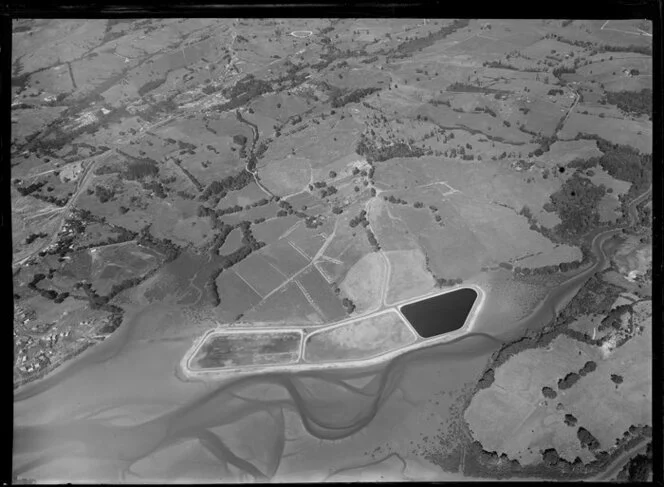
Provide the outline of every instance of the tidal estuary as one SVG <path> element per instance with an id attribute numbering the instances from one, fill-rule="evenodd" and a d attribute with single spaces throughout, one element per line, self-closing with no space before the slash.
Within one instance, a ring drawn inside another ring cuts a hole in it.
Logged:
<path id="1" fill-rule="evenodd" d="M 427 450 L 446 454 L 442 442 L 460 396 L 472 388 L 492 352 L 507 338 L 539 326 L 598 268 L 603 268 L 605 257 L 599 246 L 612 234 L 605 233 L 593 243 L 599 259 L 595 266 L 550 292 L 538 306 L 531 306 L 528 318 L 502 320 L 488 288 L 487 304 L 478 316 L 472 333 L 425 349 L 408 352 L 384 364 L 358 368 L 266 374 L 222 381 L 182 381 L 176 367 L 194 339 L 205 331 L 207 324 L 189 325 L 178 308 L 158 304 L 137 309 L 115 334 L 41 381 L 18 390 L 15 394 L 14 431 L 14 474 L 44 482 L 168 482 L 269 480 L 278 481 L 308 481 L 380 478 L 387 480 L 455 480 L 461 475 L 447 473 L 425 458 Z"/>

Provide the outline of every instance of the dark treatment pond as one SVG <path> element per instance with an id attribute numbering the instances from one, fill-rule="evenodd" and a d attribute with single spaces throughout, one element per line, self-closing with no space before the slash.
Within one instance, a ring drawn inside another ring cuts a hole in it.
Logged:
<path id="1" fill-rule="evenodd" d="M 471 288 L 463 288 L 402 306 L 400 310 L 419 335 L 424 338 L 428 338 L 451 332 L 463 326 L 478 296 L 477 292 Z"/>

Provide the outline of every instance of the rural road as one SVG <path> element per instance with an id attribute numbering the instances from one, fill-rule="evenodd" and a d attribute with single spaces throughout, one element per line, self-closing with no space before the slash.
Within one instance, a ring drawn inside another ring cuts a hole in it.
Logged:
<path id="1" fill-rule="evenodd" d="M 599 481 L 608 481 L 614 478 L 623 467 L 628 460 L 641 453 L 645 453 L 649 440 L 645 438 L 631 449 L 618 456 L 607 468 L 604 472 L 594 477 L 583 480 L 586 481 L 590 481 L 594 482 Z"/>

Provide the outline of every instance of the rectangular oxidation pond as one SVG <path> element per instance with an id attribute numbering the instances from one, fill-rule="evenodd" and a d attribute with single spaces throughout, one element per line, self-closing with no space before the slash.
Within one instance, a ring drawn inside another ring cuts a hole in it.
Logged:
<path id="1" fill-rule="evenodd" d="M 471 288 L 462 288 L 419 301 L 407 304 L 399 308 L 401 312 L 422 338 L 430 338 L 454 331 L 463 327 L 469 315 L 478 296 L 478 292 Z"/>
<path id="2" fill-rule="evenodd" d="M 301 331 L 272 331 L 235 330 L 231 332 L 214 332 L 208 335 L 189 362 L 189 369 L 194 370 L 201 370 L 254 365 L 277 365 L 294 363 L 299 360 L 301 344 L 303 335 Z"/>

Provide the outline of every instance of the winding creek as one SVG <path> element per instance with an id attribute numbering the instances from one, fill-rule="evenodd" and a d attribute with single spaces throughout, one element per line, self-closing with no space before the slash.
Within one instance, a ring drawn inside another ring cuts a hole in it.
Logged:
<path id="1" fill-rule="evenodd" d="M 491 354 L 503 341 L 546 324 L 596 270 L 604 268 L 607 260 L 603 247 L 621 229 L 600 232 L 593 237 L 592 250 L 596 260 L 592 266 L 551 291 L 527 317 L 510 324 L 507 333 L 488 305 L 478 314 L 473 332 L 434 346 L 405 353 L 388 362 L 365 367 L 315 371 L 277 372 L 214 382 L 180 380 L 176 366 L 205 325 L 183 325 L 186 319 L 176 306 L 155 305 L 127 310 L 128 318 L 115 334 L 42 380 L 15 391 L 14 408 L 14 475 L 54 482 L 234 481 L 261 480 L 285 481 L 300 480 L 318 481 L 327 479 L 333 472 L 358 471 L 383 462 L 395 461 L 394 474 L 384 480 L 417 479 L 458 480 L 459 474 L 447 474 L 417 454 L 417 445 L 428 445 L 437 430 L 442 434 L 453 413 L 454 399 L 474 384 Z"/>

